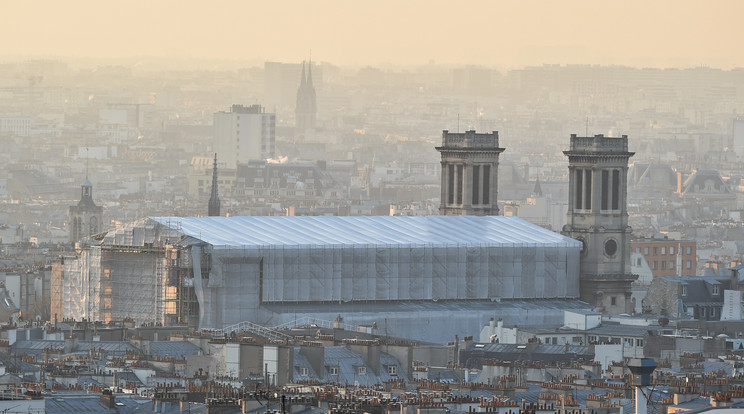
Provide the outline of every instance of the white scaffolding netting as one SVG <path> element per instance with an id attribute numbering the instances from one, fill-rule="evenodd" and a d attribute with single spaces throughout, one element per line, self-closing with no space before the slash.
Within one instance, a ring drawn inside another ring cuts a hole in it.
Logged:
<path id="1" fill-rule="evenodd" d="M 581 243 L 514 217 L 431 216 L 427 217 L 245 217 L 157 218 L 153 220 L 201 241 L 204 247 L 192 245 L 196 294 L 200 305 L 200 326 L 217 328 L 245 320 L 262 321 L 261 305 L 276 303 L 359 303 L 384 301 L 578 298 L 579 258 Z M 199 271 L 202 252 L 211 256 L 211 269 L 208 275 Z"/>

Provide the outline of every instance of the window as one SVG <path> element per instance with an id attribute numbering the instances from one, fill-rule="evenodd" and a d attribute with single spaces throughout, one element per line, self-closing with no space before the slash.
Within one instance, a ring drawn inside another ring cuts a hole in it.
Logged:
<path id="1" fill-rule="evenodd" d="M 609 201 L 610 193 L 610 184 L 609 186 L 610 178 L 610 170 L 602 170 L 601 174 L 602 180 L 601 205 L 601 210 L 608 210 L 610 205 L 610 199 Z"/>
<path id="2" fill-rule="evenodd" d="M 457 165 L 457 177 L 458 181 L 457 194 L 457 204 L 462 206 L 463 202 L 463 185 L 462 185 L 464 181 L 463 172 L 463 165 Z"/>
<path id="3" fill-rule="evenodd" d="M 658 247 L 653 247 L 653 255 L 658 255 Z"/>
<path id="4" fill-rule="evenodd" d="M 700 309 L 700 316 L 702 317 L 706 317 L 706 308 L 702 307 Z"/>
<path id="5" fill-rule="evenodd" d="M 328 369 L 329 375 L 336 376 L 334 375 L 338 375 L 339 370 L 338 366 L 329 366 Z"/>
<path id="6" fill-rule="evenodd" d="M 637 252 L 635 253 L 640 253 L 640 247 L 636 247 L 635 251 Z"/>
<path id="7" fill-rule="evenodd" d="M 686 267 L 687 269 L 691 269 L 691 265 L 692 263 L 689 259 L 686 263 Z"/>
<path id="8" fill-rule="evenodd" d="M 664 270 L 666 269 L 666 261 L 661 261 L 661 269 Z"/>
<path id="9" fill-rule="evenodd" d="M 475 164 L 472 168 L 472 204 L 475 205 L 479 204 L 480 174 L 480 166 Z"/>
<path id="10" fill-rule="evenodd" d="M 674 267 L 674 261 L 669 261 L 669 269 L 672 269 L 673 271 Z"/>
<path id="11" fill-rule="evenodd" d="M 642 339 L 635 339 L 635 346 L 638 347 L 643 347 L 644 345 L 644 340 Z"/>
<path id="12" fill-rule="evenodd" d="M 666 247 L 662 247 L 661 250 L 661 254 L 664 255 L 666 254 Z"/>
<path id="13" fill-rule="evenodd" d="M 366 366 L 358 366 L 357 369 L 357 374 L 366 374 Z"/>
<path id="14" fill-rule="evenodd" d="M 649 249 L 648 247 L 644 247 L 644 255 L 648 255 L 649 253 Z"/>
<path id="15" fill-rule="evenodd" d="M 577 169 L 575 173 L 576 180 L 575 183 L 575 193 L 576 197 L 575 202 L 575 209 L 580 209 L 591 210 L 591 205 L 592 173 L 592 169 Z"/>
<path id="16" fill-rule="evenodd" d="M 388 365 L 387 368 L 388 374 L 391 376 L 397 376 L 397 366 L 393 365 Z"/>
<path id="17" fill-rule="evenodd" d="M 682 285 L 682 296 L 686 296 L 687 294 L 687 285 Z"/>
<path id="18" fill-rule="evenodd" d="M 654 269 L 652 270 L 656 270 L 657 268 L 657 261 L 654 261 L 653 264 L 652 268 Z"/>
<path id="19" fill-rule="evenodd" d="M 447 182 L 448 186 L 448 204 L 454 204 L 455 180 L 455 172 L 454 165 L 449 164 L 448 167 L 448 178 Z"/>
<path id="20" fill-rule="evenodd" d="M 620 181 L 619 170 L 613 170 L 612 183 L 612 210 L 620 210 Z"/>
<path id="21" fill-rule="evenodd" d="M 617 305 L 617 301 L 615 296 L 613 296 L 609 299 L 611 299 L 611 305 L 613 306 Z"/>
<path id="22" fill-rule="evenodd" d="M 308 374 L 308 368 L 306 367 L 299 367 L 299 375 L 302 376 L 307 376 Z"/>
<path id="23" fill-rule="evenodd" d="M 716 308 L 711 308 L 710 313 L 711 318 L 717 317 L 716 316 Z"/>
<path id="24" fill-rule="evenodd" d="M 482 204 L 490 204 L 490 165 L 483 165 L 483 195 Z"/>
<path id="25" fill-rule="evenodd" d="M 687 246 L 686 249 L 686 254 L 690 255 L 692 253 L 691 246 Z"/>
<path id="26" fill-rule="evenodd" d="M 675 253 L 675 249 L 673 246 L 669 248 L 669 253 L 670 255 L 674 255 Z"/>
<path id="27" fill-rule="evenodd" d="M 716 284 L 712 286 L 712 294 L 715 295 L 719 295 L 720 293 L 720 286 Z"/>

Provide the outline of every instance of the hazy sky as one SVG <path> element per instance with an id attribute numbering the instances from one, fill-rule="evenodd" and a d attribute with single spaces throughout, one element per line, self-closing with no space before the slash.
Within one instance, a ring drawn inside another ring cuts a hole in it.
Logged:
<path id="1" fill-rule="evenodd" d="M 3 1 L 0 10 L 4 17 L 0 29 L 0 55 L 48 57 L 74 56 L 79 57 L 125 58 L 143 56 L 295 62 L 307 59 L 311 52 L 313 59 L 341 65 L 454 63 L 509 67 L 546 63 L 586 63 L 665 67 L 680 66 L 744 67 L 744 55 L 741 44 L 744 39 L 744 0 L 627 0 L 619 1 L 585 0 L 444 1 L 428 0 L 238 0 L 234 1 L 152 0 L 105 1 L 101 0 Z"/>

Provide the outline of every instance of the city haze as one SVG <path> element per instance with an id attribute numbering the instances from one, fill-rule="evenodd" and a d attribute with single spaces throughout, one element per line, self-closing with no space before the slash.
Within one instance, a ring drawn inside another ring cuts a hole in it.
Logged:
<path id="1" fill-rule="evenodd" d="M 744 56 L 734 52 L 744 35 L 744 28 L 739 21 L 744 9 L 744 3 L 732 0 L 711 3 L 695 1 L 497 1 L 400 1 L 353 2 L 332 0 L 312 2 L 294 1 L 260 2 L 133 1 L 104 2 L 77 0 L 69 2 L 11 2 L 3 6 L 5 16 L 12 16 L 0 28 L 0 34 L 5 40 L 2 55 L 26 58 L 31 57 L 126 58 L 159 57 L 248 61 L 295 61 L 301 57 L 343 65 L 469 64 L 508 68 L 545 63 L 623 65 L 641 67 L 679 67 L 706 66 L 726 68 L 744 66 Z"/>

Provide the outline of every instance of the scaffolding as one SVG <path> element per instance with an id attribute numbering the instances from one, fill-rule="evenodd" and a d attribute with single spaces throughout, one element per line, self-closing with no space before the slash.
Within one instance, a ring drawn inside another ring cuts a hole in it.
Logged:
<path id="1" fill-rule="evenodd" d="M 61 269 L 53 281 L 53 295 L 60 318 L 98 320 L 108 322 L 118 320 L 131 320 L 138 324 L 151 323 L 166 323 L 165 317 L 167 304 L 165 298 L 172 293 L 166 283 L 168 267 L 164 246 L 171 240 L 178 240 L 182 235 L 177 229 L 169 228 L 151 220 L 145 219 L 107 233 L 100 244 L 84 246 L 75 256 L 64 258 L 59 265 Z"/>
<path id="2" fill-rule="evenodd" d="M 114 320 L 132 319 L 135 323 L 152 323 L 159 322 L 158 305 L 159 301 L 157 264 L 162 254 L 157 249 L 147 248 L 134 248 L 120 249 L 115 246 L 101 246 L 101 270 L 100 295 L 92 294 L 101 298 L 99 319 L 108 322 Z"/>
<path id="3" fill-rule="evenodd" d="M 163 325 L 185 325 L 197 327 L 199 318 L 199 304 L 194 290 L 192 262 L 188 253 L 182 246 L 172 245 L 166 245 L 165 257 L 162 262 L 163 266 L 162 309 Z"/>
<path id="4" fill-rule="evenodd" d="M 63 273 L 57 277 L 54 283 L 53 292 L 57 306 L 58 317 L 76 319 L 100 320 L 99 309 L 100 299 L 98 295 L 100 284 L 100 250 L 96 245 L 81 251 L 79 255 L 65 258 L 61 264 Z"/>

